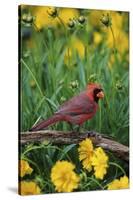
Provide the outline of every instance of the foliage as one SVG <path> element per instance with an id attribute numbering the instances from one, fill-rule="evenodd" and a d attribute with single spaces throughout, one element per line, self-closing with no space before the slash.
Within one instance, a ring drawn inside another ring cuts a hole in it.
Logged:
<path id="1" fill-rule="evenodd" d="M 77 94 L 85 88 L 88 82 L 97 82 L 101 84 L 104 90 L 105 98 L 102 102 L 99 102 L 99 110 L 94 118 L 84 123 L 83 128 L 89 130 L 94 130 L 115 138 L 115 140 L 127 145 L 129 144 L 129 92 L 128 88 L 129 82 L 128 78 L 129 74 L 129 56 L 128 37 L 129 39 L 128 20 L 129 14 L 125 12 L 111 11 L 105 11 L 78 9 L 53 8 L 34 6 L 28 6 L 24 5 L 20 7 L 20 17 L 19 21 L 20 27 L 20 69 L 20 95 L 21 101 L 20 114 L 21 124 L 20 131 L 24 131 L 28 130 L 36 123 L 40 120 L 48 118 L 57 110 L 58 106 L 68 99 Z M 66 160 L 73 163 L 76 167 L 76 172 L 80 174 L 81 180 L 79 186 L 78 191 L 82 191 L 102 189 L 106 189 L 108 184 L 115 179 L 123 175 L 128 175 L 128 164 L 118 159 L 108 152 L 109 159 L 113 164 L 107 170 L 108 172 L 103 181 L 95 178 L 93 173 L 83 169 L 79 160 L 78 149 L 78 145 L 65 145 L 55 146 L 46 142 L 39 144 L 32 144 L 21 147 L 21 154 L 20 158 L 30 163 L 34 170 L 30 175 L 28 174 L 21 178 L 23 180 L 35 180 L 41 188 L 42 193 L 51 193 L 55 192 L 55 188 L 51 180 L 50 175 L 52 168 L 58 160 Z M 69 124 L 63 123 L 58 123 L 49 128 L 59 130 L 70 130 Z"/>

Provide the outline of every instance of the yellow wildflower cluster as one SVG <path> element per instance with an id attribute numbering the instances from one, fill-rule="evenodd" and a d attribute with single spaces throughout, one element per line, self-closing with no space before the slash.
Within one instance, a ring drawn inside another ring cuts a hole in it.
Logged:
<path id="1" fill-rule="evenodd" d="M 20 177 L 23 177 L 27 174 L 31 174 L 33 170 L 29 165 L 29 163 L 28 162 L 24 160 L 20 160 Z"/>
<path id="2" fill-rule="evenodd" d="M 126 32 L 124 31 L 123 30 L 123 22 L 124 18 L 117 12 L 112 11 L 111 10 L 110 15 L 112 19 L 112 26 L 114 33 L 115 41 L 115 45 L 119 53 L 122 54 L 128 50 L 129 46 L 128 36 Z M 107 41 L 108 46 L 111 48 L 113 47 L 113 39 L 112 34 L 110 30 L 108 30 Z"/>
<path id="3" fill-rule="evenodd" d="M 41 193 L 41 189 L 40 188 L 35 182 L 31 181 L 21 181 L 19 184 L 19 190 L 21 195 L 36 195 Z"/>
<path id="4" fill-rule="evenodd" d="M 55 189 L 59 192 L 70 192 L 77 188 L 78 188 L 78 184 L 80 179 L 78 175 L 74 172 L 75 166 L 71 163 L 67 161 L 57 161 L 55 165 L 53 167 L 51 171 L 51 179 L 54 185 L 55 185 Z"/>
<path id="5" fill-rule="evenodd" d="M 93 168 L 94 170 L 94 174 L 97 179 L 103 179 L 107 172 L 108 164 L 108 157 L 104 151 L 101 147 L 95 148 L 94 148 L 91 140 L 88 138 L 79 143 L 78 153 L 79 151 L 79 160 L 82 161 L 83 167 L 83 168 L 88 170 L 90 172 Z M 76 189 L 80 186 L 80 182 L 81 176 L 80 176 L 74 171 L 75 169 L 75 165 L 70 162 L 66 161 L 57 161 L 51 170 L 51 180 L 54 185 L 57 192 L 71 192 Z M 24 180 L 19 182 L 19 193 L 22 195 L 28 195 L 41 194 L 41 190 L 39 186 L 35 181 L 31 180 L 32 181 L 26 181 Z M 129 181 L 127 176 L 124 176 L 119 179 L 116 179 L 107 185 L 108 190 L 119 189 L 124 189 L 129 187 Z M 21 175 L 21 177 L 25 176 L 25 174 L 31 174 L 33 170 L 29 165 L 27 161 L 23 160 L 20 161 L 21 165 L 20 171 Z"/>
<path id="6" fill-rule="evenodd" d="M 57 11 L 57 9 L 53 7 L 41 6 L 32 6 L 32 12 L 36 19 L 35 20 L 35 24 L 36 26 L 39 30 L 46 26 L 51 26 L 55 27 L 56 26 L 60 23 L 60 19 L 62 19 L 62 23 L 63 21 L 64 25 L 67 25 L 69 21 L 69 20 L 79 16 L 79 13 L 77 9 L 67 8 L 60 8 L 59 11 Z M 59 12 L 59 17 L 58 19 L 58 14 L 57 12 Z"/>
<path id="7" fill-rule="evenodd" d="M 103 40 L 104 36 L 102 33 L 103 32 L 104 32 L 106 36 L 105 37 L 107 46 L 110 48 L 114 48 L 114 39 L 115 37 L 115 46 L 121 56 L 126 52 L 128 51 L 129 47 L 129 38 L 127 33 L 123 28 L 123 27 L 125 20 L 129 20 L 126 18 L 128 17 L 127 13 L 124 13 L 120 14 L 119 12 L 113 11 L 95 10 L 89 12 L 88 19 L 89 22 L 94 28 L 93 36 L 94 40 L 94 44 L 97 45 Z M 109 16 L 110 23 L 109 23 L 112 27 L 114 34 L 114 38 L 113 37 L 111 29 L 107 26 L 107 17 Z M 103 21 L 102 19 L 101 21 L 101 16 L 103 16 Z M 100 31 L 101 28 L 102 32 Z M 105 26 L 103 25 L 104 23 L 105 25 Z M 111 58 L 112 60 L 114 59 L 112 58 Z M 100 22 L 102 21 L 102 23 Z"/>
<path id="8" fill-rule="evenodd" d="M 129 180 L 127 176 L 124 176 L 119 179 L 116 179 L 112 181 L 112 182 L 108 184 L 108 190 L 114 190 L 121 189 L 125 189 L 129 188 Z"/>
<path id="9" fill-rule="evenodd" d="M 89 171 L 93 170 L 92 169 L 92 166 L 94 169 L 94 174 L 97 179 L 103 179 L 107 172 L 108 164 L 108 157 L 104 151 L 101 147 L 94 149 L 92 142 L 90 139 L 87 139 L 83 141 L 79 144 L 78 152 L 79 150 L 79 158 L 81 162 L 82 160 L 83 167 Z"/>

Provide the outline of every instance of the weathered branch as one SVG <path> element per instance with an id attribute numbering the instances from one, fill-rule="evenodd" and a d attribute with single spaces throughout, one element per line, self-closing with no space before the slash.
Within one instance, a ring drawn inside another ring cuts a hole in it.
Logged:
<path id="1" fill-rule="evenodd" d="M 48 141 L 54 144 L 67 144 L 78 143 L 84 139 L 86 138 L 90 138 L 93 142 L 94 145 L 99 146 L 105 149 L 106 150 L 110 151 L 116 155 L 118 157 L 126 161 L 129 161 L 129 148 L 126 146 L 115 141 L 104 135 L 98 133 L 94 131 L 88 131 L 84 133 L 78 134 L 77 133 L 68 131 L 69 132 L 50 130 L 41 130 L 43 131 L 29 132 L 22 132 L 20 135 L 20 144 L 25 144 L 29 142 L 37 142 Z"/>

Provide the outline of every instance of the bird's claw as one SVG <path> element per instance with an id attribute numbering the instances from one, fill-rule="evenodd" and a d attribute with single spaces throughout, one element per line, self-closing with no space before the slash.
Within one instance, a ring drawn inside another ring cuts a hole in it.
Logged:
<path id="1" fill-rule="evenodd" d="M 102 137 L 102 135 L 96 132 L 92 131 L 88 131 L 88 133 L 87 131 L 88 137 L 94 137 L 98 140 L 100 140 Z"/>

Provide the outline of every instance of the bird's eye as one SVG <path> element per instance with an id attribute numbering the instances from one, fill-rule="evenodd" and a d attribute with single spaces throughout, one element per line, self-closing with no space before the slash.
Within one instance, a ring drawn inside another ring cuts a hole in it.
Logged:
<path id="1" fill-rule="evenodd" d="M 94 93 L 95 95 L 104 90 L 97 88 L 94 90 Z"/>

